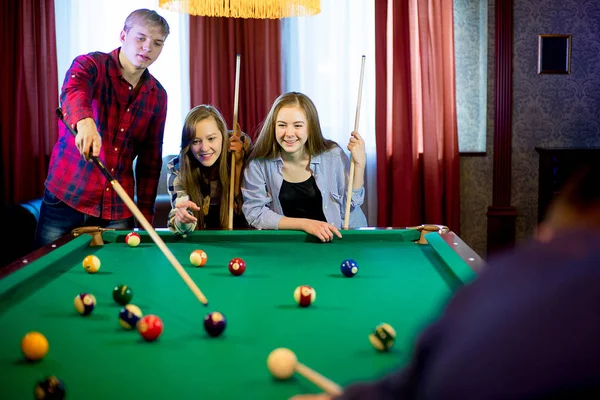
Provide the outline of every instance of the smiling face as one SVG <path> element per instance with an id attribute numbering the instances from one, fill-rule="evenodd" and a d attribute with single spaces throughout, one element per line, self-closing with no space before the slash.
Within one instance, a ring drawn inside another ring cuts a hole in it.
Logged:
<path id="1" fill-rule="evenodd" d="M 305 151 L 305 147 L 308 137 L 307 120 L 306 115 L 303 109 L 296 106 L 290 107 L 282 107 L 277 114 L 275 128 L 275 133 L 276 139 L 283 152 L 293 155 L 302 156 Z"/>
<path id="2" fill-rule="evenodd" d="M 196 124 L 195 131 L 195 137 L 190 146 L 190 150 L 196 159 L 205 167 L 212 167 L 218 159 L 222 151 L 223 141 L 223 136 L 214 118 L 210 117 L 202 120 Z"/>
<path id="3" fill-rule="evenodd" d="M 129 31 L 122 30 L 120 37 L 122 45 L 121 49 L 120 60 L 122 64 L 129 64 L 136 69 L 145 69 L 155 62 L 161 53 L 164 45 L 165 37 L 160 26 L 154 25 L 134 24 Z"/>

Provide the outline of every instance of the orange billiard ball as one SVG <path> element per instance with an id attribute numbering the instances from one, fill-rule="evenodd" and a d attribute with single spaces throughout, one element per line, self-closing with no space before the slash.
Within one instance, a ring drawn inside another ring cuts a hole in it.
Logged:
<path id="1" fill-rule="evenodd" d="M 200 250 L 194 250 L 190 255 L 189 259 L 191 264 L 198 267 L 203 266 L 206 264 L 207 260 L 207 255 L 204 251 Z"/>
<path id="2" fill-rule="evenodd" d="M 31 361 L 36 361 L 40 360 L 45 357 L 49 350 L 49 345 L 48 341 L 44 335 L 38 332 L 33 331 L 28 333 L 21 339 L 21 348 L 22 352 L 27 359 Z"/>

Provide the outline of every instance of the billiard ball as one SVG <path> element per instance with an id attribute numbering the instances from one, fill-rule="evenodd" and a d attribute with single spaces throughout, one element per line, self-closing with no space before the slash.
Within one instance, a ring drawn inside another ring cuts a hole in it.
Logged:
<path id="1" fill-rule="evenodd" d="M 119 319 L 120 325 L 124 328 L 129 330 L 135 328 L 138 323 L 142 317 L 142 312 L 138 306 L 132 304 L 128 304 L 121 309 L 119 315 Z"/>
<path id="2" fill-rule="evenodd" d="M 28 360 L 32 361 L 36 361 L 40 360 L 45 357 L 49 349 L 49 345 L 48 341 L 44 335 L 38 332 L 33 331 L 28 333 L 21 339 L 21 349 L 23 354 Z"/>
<path id="3" fill-rule="evenodd" d="M 207 260 L 207 255 L 204 251 L 200 250 L 194 250 L 190 255 L 189 259 L 191 264 L 198 267 L 203 266 L 206 264 Z"/>
<path id="4" fill-rule="evenodd" d="M 352 277 L 358 273 L 359 269 L 358 265 L 355 261 L 351 259 L 347 259 L 342 262 L 341 267 L 341 271 L 344 276 L 348 277 Z"/>
<path id="5" fill-rule="evenodd" d="M 290 350 L 286 348 L 277 348 L 270 353 L 267 359 L 267 365 L 268 369 L 273 376 L 278 379 L 283 380 L 291 378 L 295 371 L 298 362 L 295 354 Z"/>
<path id="6" fill-rule="evenodd" d="M 239 276 L 243 274 L 244 273 L 246 269 L 246 265 L 245 261 L 240 258 L 233 258 L 229 263 L 228 267 L 230 272 L 235 276 Z"/>
<path id="7" fill-rule="evenodd" d="M 49 376 L 42 380 L 37 383 L 34 389 L 34 398 L 40 400 L 61 400 L 65 398 L 66 392 L 65 386 L 61 380 L 54 376 Z"/>
<path id="8" fill-rule="evenodd" d="M 89 255 L 84 258 L 84 259 L 82 263 L 83 268 L 89 273 L 92 274 L 96 273 L 100 269 L 101 263 L 99 258 L 94 255 Z"/>
<path id="9" fill-rule="evenodd" d="M 396 333 L 393 327 L 386 323 L 382 323 L 377 326 L 373 332 L 369 335 L 369 339 L 374 348 L 380 351 L 388 351 L 393 345 L 396 337 Z"/>
<path id="10" fill-rule="evenodd" d="M 226 321 L 225 317 L 222 313 L 218 312 L 211 312 L 205 316 L 204 321 L 204 327 L 206 332 L 212 337 L 216 337 L 220 335 L 225 330 L 226 326 Z"/>
<path id="11" fill-rule="evenodd" d="M 131 232 L 126 236 L 125 241 L 130 247 L 136 247 L 140 244 L 141 240 L 141 238 L 139 234 L 135 232 Z"/>
<path id="12" fill-rule="evenodd" d="M 94 309 L 96 305 L 96 298 L 91 294 L 85 293 L 81 293 L 75 297 L 74 302 L 74 306 L 76 311 L 83 316 L 87 316 L 91 314 Z"/>
<path id="13" fill-rule="evenodd" d="M 163 331 L 163 324 L 162 320 L 158 317 L 154 315 L 147 315 L 138 320 L 137 327 L 138 331 L 143 338 L 147 341 L 153 341 L 157 339 L 161 335 Z"/>
<path id="14" fill-rule="evenodd" d="M 297 287 L 294 292 L 294 298 L 298 305 L 302 307 L 307 307 L 311 305 L 315 301 L 316 297 L 316 291 L 311 287 L 307 285 L 303 285 Z"/>
<path id="15" fill-rule="evenodd" d="M 128 285 L 119 284 L 113 288 L 113 293 L 112 293 L 114 301 L 119 304 L 124 306 L 130 302 L 133 296 L 132 290 Z"/>

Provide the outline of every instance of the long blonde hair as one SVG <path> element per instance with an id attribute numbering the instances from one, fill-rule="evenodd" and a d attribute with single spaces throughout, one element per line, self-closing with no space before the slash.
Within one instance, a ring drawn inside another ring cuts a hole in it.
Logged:
<path id="1" fill-rule="evenodd" d="M 321 129 L 318 113 L 314 104 L 310 98 L 304 94 L 297 92 L 289 92 L 281 95 L 274 102 L 263 124 L 256 142 L 248 160 L 249 161 L 256 158 L 275 158 L 279 151 L 279 145 L 275 137 L 276 127 L 276 119 L 279 112 L 283 107 L 300 107 L 304 112 L 307 119 L 307 126 L 308 138 L 305 146 L 308 153 L 311 157 L 322 153 L 336 146 L 336 142 L 324 138 Z"/>
<path id="2" fill-rule="evenodd" d="M 196 127 L 199 122 L 211 118 L 216 122 L 218 128 L 222 135 L 222 142 L 221 153 L 215 164 L 218 163 L 219 175 L 218 187 L 221 191 L 220 208 L 220 220 L 221 228 L 227 228 L 229 216 L 229 188 L 230 182 L 227 155 L 229 147 L 229 136 L 224 118 L 216 108 L 210 105 L 197 105 L 187 114 L 182 131 L 181 144 L 181 150 L 179 156 L 179 167 L 181 182 L 189 196 L 190 200 L 200 207 L 200 212 L 193 211 L 194 216 L 199 219 L 195 229 L 204 229 L 204 216 L 202 210 L 205 198 L 210 193 L 202 193 L 201 184 L 207 177 L 207 169 L 196 158 L 191 150 L 191 146 L 196 136 Z"/>

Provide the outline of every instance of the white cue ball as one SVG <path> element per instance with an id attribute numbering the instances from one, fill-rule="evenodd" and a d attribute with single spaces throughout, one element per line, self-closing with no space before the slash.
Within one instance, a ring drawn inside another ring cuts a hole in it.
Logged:
<path id="1" fill-rule="evenodd" d="M 267 358 L 267 366 L 270 372 L 275 378 L 283 380 L 288 379 L 294 374 L 297 364 L 297 357 L 292 351 L 286 348 L 279 348 L 272 351 Z"/>

